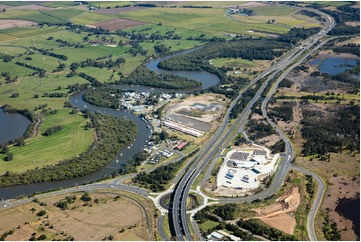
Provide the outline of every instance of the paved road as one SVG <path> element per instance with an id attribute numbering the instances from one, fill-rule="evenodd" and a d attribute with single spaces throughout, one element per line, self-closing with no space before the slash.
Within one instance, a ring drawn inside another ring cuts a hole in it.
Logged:
<path id="1" fill-rule="evenodd" d="M 163 229 L 163 227 L 165 216 L 169 216 L 167 214 L 166 215 L 162 215 L 158 220 L 158 225 L 157 225 L 159 233 L 161 237 L 162 241 L 169 241 L 169 240 Z"/>
<path id="2" fill-rule="evenodd" d="M 334 27 L 334 20 L 329 16 L 316 10 L 310 10 L 316 12 L 325 16 L 326 21 L 326 25 L 320 32 L 313 36 L 302 42 L 299 48 L 291 50 L 290 53 L 275 65 L 267 70 L 252 82 L 252 86 L 257 81 L 267 75 L 272 73 L 258 91 L 254 97 L 246 107 L 236 121 L 227 132 L 224 132 L 228 121 L 229 112 L 236 103 L 233 102 L 227 113 L 224 121 L 214 136 L 204 147 L 199 153 L 200 154 L 183 177 L 174 191 L 174 198 L 172 210 L 172 216 L 175 233 L 177 240 L 183 240 L 183 234 L 187 240 L 193 240 L 188 226 L 188 222 L 186 214 L 186 202 L 189 191 L 193 183 L 198 175 L 223 147 L 228 144 L 231 139 L 233 132 L 236 127 L 242 132 L 252 107 L 256 101 L 260 98 L 261 94 L 268 84 L 277 74 L 282 72 L 289 65 L 303 54 L 307 50 L 317 43 L 326 33 Z M 292 145 L 285 135 L 280 132 L 282 138 L 285 138 L 286 148 L 286 153 L 284 161 L 280 164 L 274 180 L 266 191 L 243 199 L 245 201 L 251 201 L 258 198 L 265 198 L 275 193 L 282 184 L 284 176 L 290 168 L 290 163 L 294 156 Z M 226 202 L 230 201 L 234 202 L 229 198 L 222 200 Z M 237 100 L 242 97 L 242 93 L 235 99 Z M 275 127 L 276 131 L 280 131 L 276 125 Z M 306 58 L 301 58 L 302 61 Z M 293 70 L 290 67 L 289 71 Z"/>

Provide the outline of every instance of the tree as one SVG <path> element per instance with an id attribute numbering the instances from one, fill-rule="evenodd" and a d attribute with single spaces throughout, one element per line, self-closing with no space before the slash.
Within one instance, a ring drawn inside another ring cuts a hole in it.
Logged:
<path id="1" fill-rule="evenodd" d="M 92 199 L 89 194 L 90 193 L 85 192 L 81 197 L 80 199 L 83 201 L 87 202 L 92 200 Z"/>
<path id="2" fill-rule="evenodd" d="M 165 131 L 162 131 L 160 134 L 160 138 L 161 140 L 165 140 L 169 138 L 169 134 Z"/>
<path id="3" fill-rule="evenodd" d="M 14 156 L 12 153 L 8 153 L 8 155 L 3 159 L 6 161 L 12 161 Z"/>

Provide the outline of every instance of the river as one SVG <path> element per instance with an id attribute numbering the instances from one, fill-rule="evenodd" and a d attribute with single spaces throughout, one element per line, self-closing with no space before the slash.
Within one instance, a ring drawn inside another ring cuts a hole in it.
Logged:
<path id="1" fill-rule="evenodd" d="M 36 192 L 44 192 L 53 189 L 72 187 L 89 182 L 95 181 L 107 175 L 110 175 L 114 171 L 119 169 L 121 164 L 126 162 L 135 155 L 139 153 L 143 148 L 151 134 L 151 130 L 147 128 L 148 123 L 147 123 L 137 116 L 123 110 L 117 110 L 109 108 L 95 106 L 88 103 L 83 100 L 83 91 L 73 95 L 69 98 L 69 102 L 75 107 L 81 110 L 87 109 L 93 111 L 101 112 L 113 116 L 127 118 L 135 122 L 138 127 L 138 134 L 130 148 L 123 149 L 119 155 L 109 164 L 105 167 L 87 176 L 67 180 L 51 182 L 46 182 L 23 185 L 19 185 L 0 188 L 0 199 L 7 199 L 14 198 L 21 195 L 30 195 Z M 202 83 L 202 89 L 218 84 L 220 80 L 216 75 L 203 71 L 198 72 L 192 71 L 168 71 L 160 69 L 157 66 L 160 61 L 165 60 L 178 55 L 189 53 L 202 47 L 192 49 L 151 60 L 147 65 L 149 69 L 158 73 L 167 73 L 181 76 L 196 80 Z M 140 86 L 122 85 L 123 86 L 115 86 L 126 90 L 168 92 L 172 92 L 173 90 Z M 176 91 L 179 93 L 191 92 L 197 89 L 189 89 L 187 90 Z"/>
<path id="2" fill-rule="evenodd" d="M 0 144 L 10 141 L 23 136 L 27 128 L 30 124 L 31 122 L 28 118 L 21 114 L 17 113 L 6 113 L 1 107 L 0 109 Z"/>
<path id="3" fill-rule="evenodd" d="M 155 88 L 145 86 L 135 85 L 116 85 L 115 87 L 120 89 L 127 90 L 142 92 L 153 91 L 151 92 L 166 93 L 174 92 L 179 93 L 187 93 L 208 88 L 218 84 L 221 81 L 217 75 L 204 71 L 171 71 L 162 69 L 157 66 L 161 61 L 169 59 L 176 56 L 193 52 L 203 47 L 197 47 L 192 49 L 188 50 L 157 58 L 150 61 L 145 66 L 150 70 L 155 72 L 159 74 L 170 74 L 184 77 L 190 79 L 195 80 L 201 83 L 201 87 L 188 89 L 173 89 Z"/>

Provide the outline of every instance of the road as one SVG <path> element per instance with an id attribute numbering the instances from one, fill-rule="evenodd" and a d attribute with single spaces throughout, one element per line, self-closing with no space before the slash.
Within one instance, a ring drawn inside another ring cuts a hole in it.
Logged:
<path id="1" fill-rule="evenodd" d="M 186 203 L 189 191 L 196 178 L 209 162 L 232 140 L 235 135 L 233 130 L 237 129 L 241 132 L 243 132 L 247 119 L 255 102 L 259 99 L 263 91 L 271 80 L 278 74 L 283 72 L 287 67 L 313 46 L 331 30 L 334 26 L 334 20 L 329 16 L 317 10 L 307 9 L 325 16 L 326 23 L 323 29 L 315 35 L 302 42 L 299 47 L 293 49 L 275 65 L 268 69 L 251 82 L 244 91 L 240 93 L 236 99 L 231 105 L 226 114 L 225 118 L 217 131 L 213 137 L 200 151 L 190 167 L 180 181 L 174 191 L 174 198 L 172 210 L 172 221 L 175 234 L 177 240 L 184 240 L 184 235 L 186 240 L 193 240 L 188 225 L 188 221 L 186 213 Z M 244 201 L 252 201 L 261 198 L 265 198 L 275 193 L 281 185 L 285 176 L 290 168 L 294 153 L 291 142 L 287 138 L 272 121 L 273 126 L 280 134 L 286 145 L 285 160 L 280 164 L 274 179 L 268 189 L 261 193 L 241 199 Z M 268 75 L 267 79 L 250 102 L 248 104 L 231 127 L 225 132 L 227 124 L 229 120 L 229 113 L 245 91 L 255 84 L 259 80 Z M 307 57 L 307 55 L 287 70 L 290 71 Z M 272 95 L 267 95 L 267 100 L 263 106 L 264 114 L 266 114 L 266 104 Z M 228 202 L 234 202 L 235 200 L 230 198 L 226 198 L 221 201 Z M 280 76 L 279 83 L 286 74 Z M 314 51 L 320 47 L 313 49 Z M 278 87 L 274 85 L 274 89 Z"/>

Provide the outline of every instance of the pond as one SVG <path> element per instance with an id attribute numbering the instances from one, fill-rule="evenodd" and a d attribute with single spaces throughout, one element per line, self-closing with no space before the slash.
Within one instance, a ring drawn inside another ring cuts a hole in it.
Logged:
<path id="1" fill-rule="evenodd" d="M 1 107 L 0 109 L 0 144 L 3 143 L 22 137 L 31 122 L 28 118 L 21 114 L 17 113 L 6 113 Z"/>
<path id="2" fill-rule="evenodd" d="M 320 58 L 318 58 L 312 61 L 310 61 L 310 65 L 319 65 L 319 71 L 329 74 L 334 75 L 344 72 L 347 70 L 351 69 L 357 65 L 358 60 L 356 59 L 347 58 L 341 57 L 329 57 L 323 60 Z"/>

